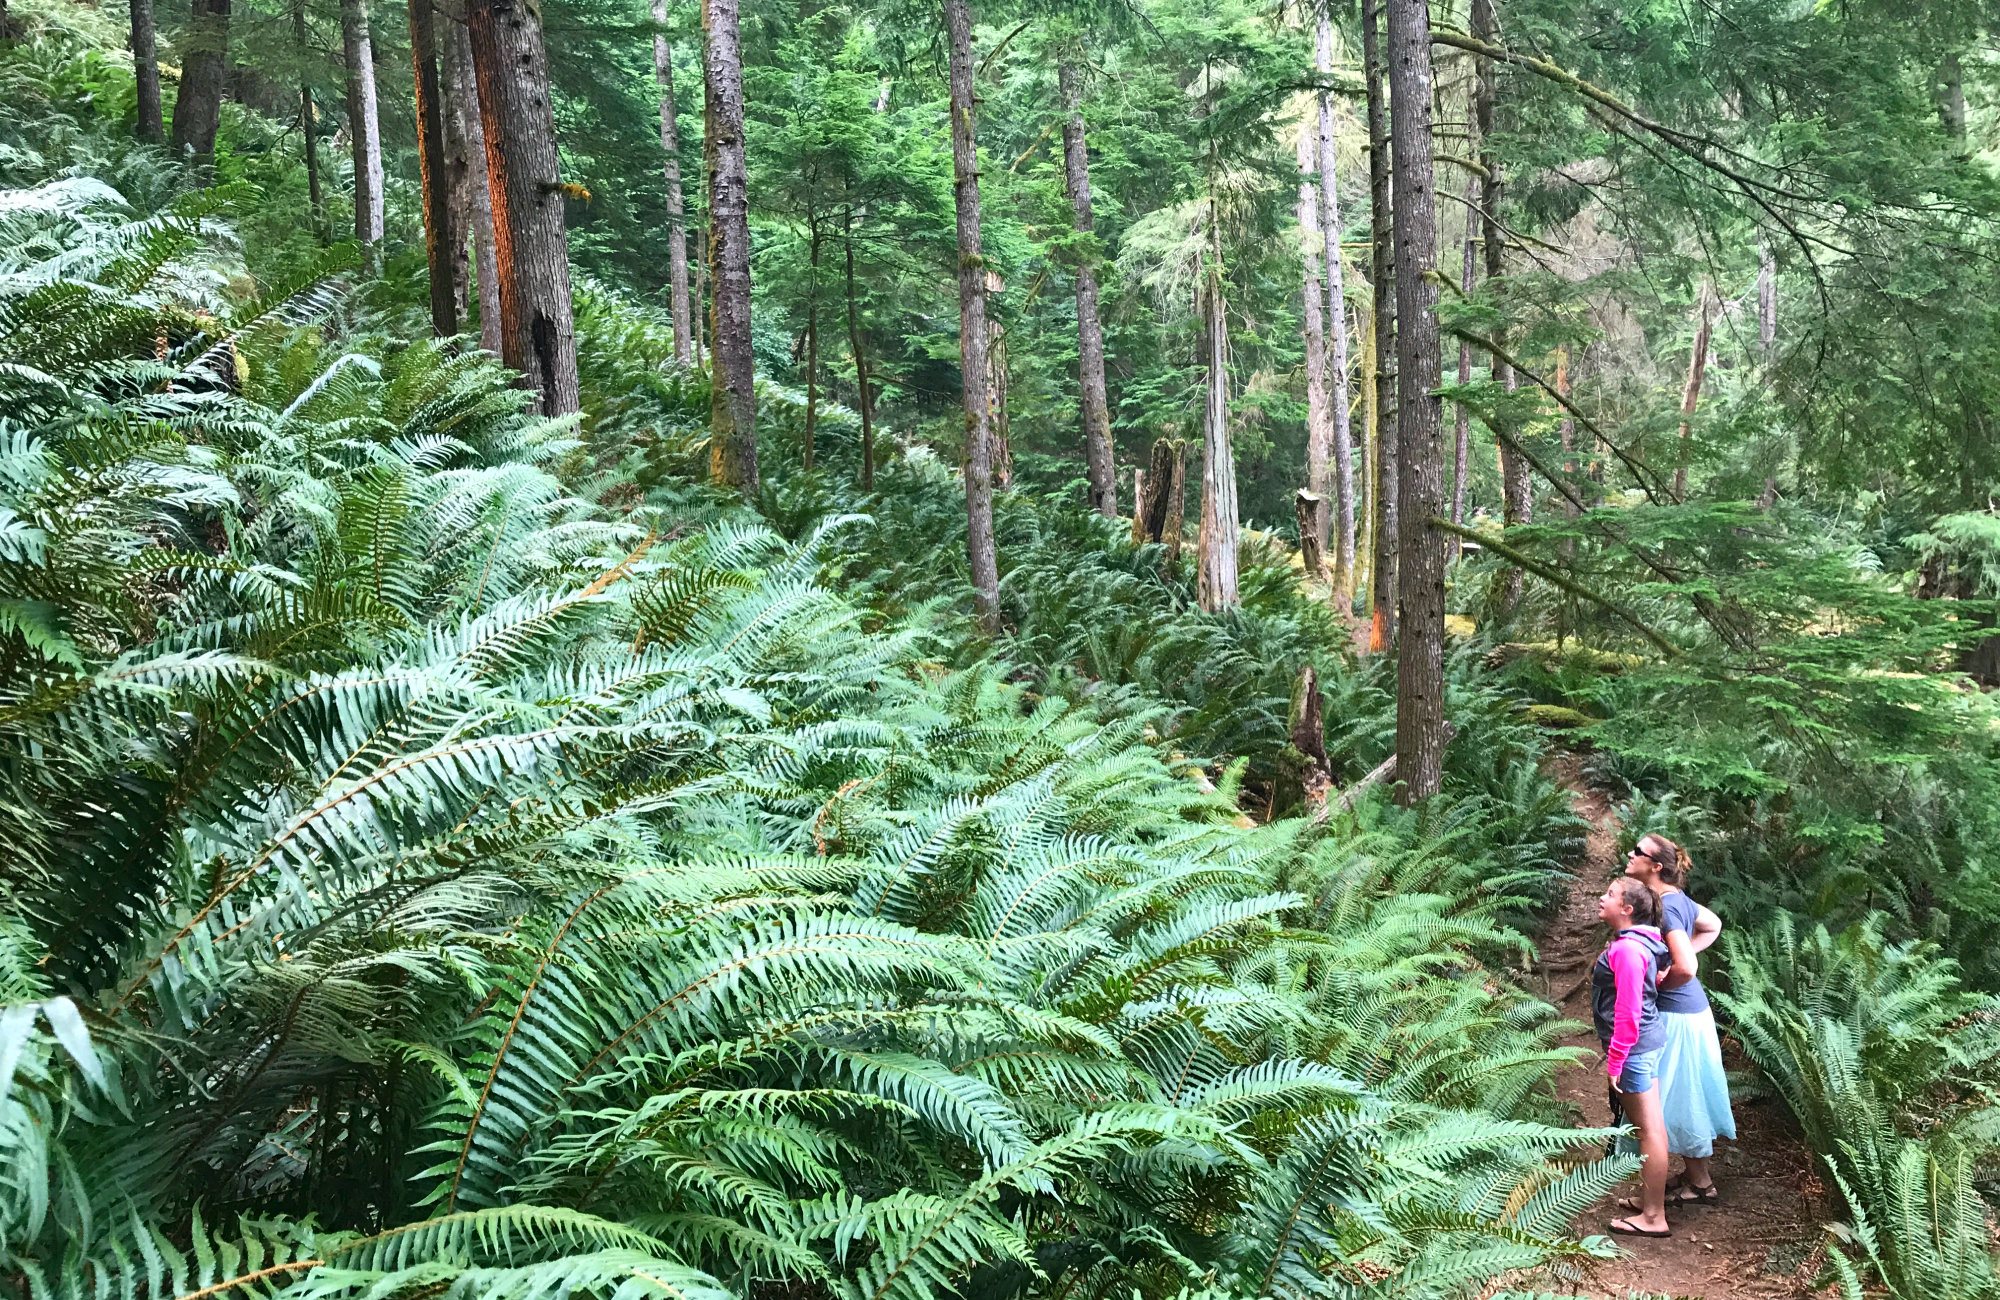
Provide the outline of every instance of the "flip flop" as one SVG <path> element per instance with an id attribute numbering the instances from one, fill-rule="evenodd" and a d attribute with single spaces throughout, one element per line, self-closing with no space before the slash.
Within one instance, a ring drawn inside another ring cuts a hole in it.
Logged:
<path id="1" fill-rule="evenodd" d="M 1685 1205 L 1714 1203 L 1719 1201 L 1719 1190 L 1714 1183 L 1699 1187 L 1688 1183 L 1684 1183 L 1669 1190 L 1668 1205 Z"/>
<path id="2" fill-rule="evenodd" d="M 1637 1226 L 1628 1218 L 1621 1218 L 1610 1221 L 1609 1230 L 1615 1234 L 1660 1239 L 1669 1238 L 1673 1235 L 1671 1229 L 1651 1230 Z"/>

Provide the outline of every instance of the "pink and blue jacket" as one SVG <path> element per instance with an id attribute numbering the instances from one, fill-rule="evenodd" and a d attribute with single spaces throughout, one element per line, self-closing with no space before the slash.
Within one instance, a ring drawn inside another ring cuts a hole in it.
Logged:
<path id="1" fill-rule="evenodd" d="M 1670 964 L 1670 955 L 1660 931 L 1653 926 L 1637 926 L 1620 930 L 1597 959 L 1592 976 L 1593 1011 L 1598 1035 L 1606 1050 L 1605 1071 L 1614 1081 L 1622 1074 L 1627 1059 L 1632 1053 L 1656 1050 L 1664 1044 L 1663 1028 L 1658 1021 L 1658 977 Z"/>

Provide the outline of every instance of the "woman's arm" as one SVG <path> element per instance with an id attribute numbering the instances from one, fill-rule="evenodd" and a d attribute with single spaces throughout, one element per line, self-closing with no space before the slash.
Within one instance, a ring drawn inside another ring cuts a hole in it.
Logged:
<path id="1" fill-rule="evenodd" d="M 1698 953 L 1705 950 L 1714 943 L 1719 936 L 1722 924 L 1718 916 L 1706 907 L 1697 905 L 1697 915 L 1692 934 L 1689 938 L 1693 952 Z"/>
<path id="2" fill-rule="evenodd" d="M 1680 930 L 1666 932 L 1665 938 L 1671 958 L 1671 966 L 1659 976 L 1659 987 L 1666 988 L 1678 987 L 1696 978 L 1698 970 L 1697 953 L 1700 949 L 1688 933 Z"/>

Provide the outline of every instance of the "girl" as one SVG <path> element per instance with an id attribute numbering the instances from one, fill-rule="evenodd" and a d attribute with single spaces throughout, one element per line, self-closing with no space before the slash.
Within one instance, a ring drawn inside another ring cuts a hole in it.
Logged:
<path id="1" fill-rule="evenodd" d="M 1681 887 L 1689 864 L 1685 851 L 1673 841 L 1651 833 L 1642 837 L 1627 860 L 1626 875 L 1645 885 L 1660 900 L 1663 932 L 1672 963 L 1661 979 L 1658 1001 L 1663 1037 L 1658 1077 L 1669 1152 L 1684 1157 L 1684 1173 L 1669 1187 L 1671 1205 L 1715 1202 L 1719 1197 L 1710 1166 L 1715 1138 L 1736 1136 L 1715 1021 L 1697 974 L 1698 954 L 1714 942 L 1722 926 L 1717 916 L 1691 899 Z"/>
<path id="2" fill-rule="evenodd" d="M 1639 1132 L 1642 1190 L 1639 1212 L 1610 1222 L 1613 1233 L 1660 1238 L 1672 1236 L 1664 1214 L 1668 1155 L 1656 1071 L 1664 1038 L 1658 1012 L 1658 974 L 1668 964 L 1668 949 L 1657 927 L 1659 916 L 1657 897 L 1642 882 L 1628 877 L 1613 880 L 1600 899 L 1599 916 L 1613 936 L 1595 964 L 1592 976 L 1593 1009 L 1598 1035 L 1606 1050 L 1605 1065 L 1620 1111 Z"/>

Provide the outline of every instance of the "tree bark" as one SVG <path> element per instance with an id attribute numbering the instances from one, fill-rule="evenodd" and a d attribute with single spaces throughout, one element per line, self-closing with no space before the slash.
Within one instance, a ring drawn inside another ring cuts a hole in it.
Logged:
<path id="1" fill-rule="evenodd" d="M 704 29 L 707 48 L 705 92 L 705 156 L 710 204 L 708 259 L 714 286 L 711 477 L 750 496 L 759 486 L 753 356 L 751 346 L 751 280 L 744 125 L 745 109 L 739 23 L 740 0 L 704 0 Z"/>
<path id="2" fill-rule="evenodd" d="M 408 0 L 420 172 L 422 190 L 432 329 L 439 338 L 448 338 L 458 333 L 457 299 L 452 270 L 456 246 L 450 200 L 449 170 L 445 154 L 441 92 L 433 0 Z"/>
<path id="3" fill-rule="evenodd" d="M 872 491 L 874 448 L 871 388 L 858 314 L 852 230 L 852 209 L 848 208 L 843 215 L 843 240 L 845 264 L 846 308 L 850 347 L 855 367 L 862 440 L 861 488 Z"/>
<path id="4" fill-rule="evenodd" d="M 1075 270 L 1079 352 L 1079 390 L 1091 508 L 1111 518 L 1117 515 L 1116 470 L 1108 407 L 1104 345 L 1098 304 L 1099 295 L 1093 251 L 1081 253 Z M 1058 62 L 1058 83 L 1064 111 L 1063 133 L 1066 187 L 1077 233 L 1088 238 L 1095 230 L 1079 78 L 1072 59 L 1066 55 Z"/>
<path id="5" fill-rule="evenodd" d="M 1298 144 L 1299 181 L 1298 214 L 1302 237 L 1302 319 L 1305 357 L 1307 410 L 1306 483 L 1302 496 L 1324 503 L 1332 496 L 1331 456 L 1333 440 L 1333 424 L 1328 385 L 1324 297 L 1319 270 L 1321 252 L 1320 199 L 1313 177 L 1319 155 L 1312 131 L 1302 132 Z M 1311 516 L 1315 533 L 1310 538 L 1301 532 L 1301 554 L 1309 557 L 1306 568 L 1310 577 L 1324 577 L 1318 562 L 1325 554 L 1331 529 L 1328 512 L 1321 508 Z M 1299 515 L 1302 529 L 1309 516 L 1302 510 Z"/>
<path id="6" fill-rule="evenodd" d="M 347 111 L 353 154 L 355 232 L 357 240 L 371 251 L 380 245 L 384 230 L 385 202 L 378 105 L 367 0 L 341 0 L 342 39 L 346 69 Z"/>
<path id="7" fill-rule="evenodd" d="M 1197 601 L 1203 610 L 1213 613 L 1239 604 L 1238 553 L 1239 515 L 1232 442 L 1228 421 L 1226 302 L 1223 294 L 1218 233 L 1212 233 L 1212 263 L 1205 277 L 1203 300 L 1205 333 L 1204 354 L 1207 378 L 1203 426 L 1203 477 L 1197 545 Z M 1211 200 L 1211 232 L 1218 220 Z"/>
<path id="8" fill-rule="evenodd" d="M 1465 517 L 1470 471 L 1470 413 L 1464 401 L 1455 402 L 1454 427 L 1453 486 L 1450 519 L 1461 525 Z M 1468 177 L 1466 184 L 1466 225 L 1462 249 L 1460 287 L 1462 294 L 1469 297 L 1475 285 L 1478 220 L 1474 212 L 1480 179 L 1476 175 Z M 1470 344 L 1461 338 L 1458 349 L 1456 380 L 1460 386 L 1468 384 L 1471 377 L 1472 350 Z M 1461 539 L 1453 535 L 1447 546 L 1447 563 L 1456 561 L 1462 553 Z"/>
<path id="9" fill-rule="evenodd" d="M 968 556 L 980 623 L 991 633 L 999 630 L 998 579 L 993 520 L 993 483 L 991 413 L 987 391 L 988 333 L 974 106 L 974 70 L 971 45 L 972 19 L 968 0 L 944 0 L 943 10 L 948 39 L 950 97 L 961 321 L 960 344 L 966 438 L 965 479 L 968 514 Z"/>
<path id="10" fill-rule="evenodd" d="M 1497 287 L 1505 273 L 1505 244 L 1498 217 L 1504 191 L 1503 173 L 1492 143 L 1497 97 L 1497 66 L 1491 57 L 1480 55 L 1476 60 L 1474 115 L 1484 173 L 1479 200 L 1485 267 L 1488 283 Z M 1498 445 L 1504 525 L 1510 527 L 1532 521 L 1532 488 L 1527 464 L 1503 438 Z M 1489 46 L 1498 42 L 1499 34 L 1493 0 L 1471 0 L 1470 20 L 1474 37 Z M 1517 606 L 1523 589 L 1523 571 L 1510 567 L 1502 573 L 1499 607 L 1505 612 Z M 1497 388 L 1510 393 L 1516 388 L 1512 369 L 1501 355 L 1493 355 L 1490 372 Z M 1504 346 L 1506 334 L 1504 322 L 1495 326 L 1494 340 Z"/>
<path id="11" fill-rule="evenodd" d="M 309 215 L 315 240 L 323 243 L 327 237 L 323 191 L 315 114 L 310 87 L 302 73 L 299 85 L 299 122 L 308 183 Z M 309 58 L 308 37 L 304 0 L 294 0 L 291 12 L 294 53 L 304 68 Z M 135 43 L 138 22 L 137 15 L 141 0 L 134 0 Z M 157 97 L 157 67 L 154 68 L 155 83 L 154 92 Z M 148 6 L 147 18 L 150 24 L 151 14 Z"/>
<path id="12" fill-rule="evenodd" d="M 135 132 L 138 139 L 153 144 L 163 143 L 165 137 L 160 74 L 157 53 L 156 25 L 153 0 L 130 0 L 130 47 L 134 63 L 137 105 Z"/>
<path id="13" fill-rule="evenodd" d="M 447 10 L 442 43 L 443 72 L 449 84 L 446 96 L 447 162 L 452 199 L 454 248 L 451 261 L 455 303 L 469 315 L 476 300 L 482 348 L 497 355 L 502 351 L 497 256 L 484 126 L 481 119 L 469 32 L 462 6 Z"/>
<path id="14" fill-rule="evenodd" d="M 193 0 L 191 23 L 182 53 L 182 75 L 172 123 L 170 146 L 175 155 L 190 159 L 198 170 L 212 166 L 228 58 L 231 0 Z"/>
<path id="15" fill-rule="evenodd" d="M 1323 88 L 1317 95 L 1319 223 L 1325 247 L 1325 271 L 1328 299 L 1326 316 L 1331 406 L 1331 439 L 1334 467 L 1332 536 L 1334 552 L 1332 587 L 1352 599 L 1355 551 L 1354 484 L 1350 398 L 1351 377 L 1346 327 L 1346 300 L 1341 245 L 1342 223 L 1337 192 L 1337 156 L 1333 114 L 1329 96 Z M 1333 75 L 1333 29 L 1331 4 L 1320 9 L 1316 35 L 1316 68 L 1323 79 Z"/>
<path id="16" fill-rule="evenodd" d="M 653 48 L 655 75 L 660 97 L 660 132 L 667 203 L 670 306 L 675 360 L 684 365 L 692 364 L 692 315 L 690 301 L 685 207 L 681 171 L 681 149 L 677 126 L 677 107 L 673 76 L 672 50 L 666 32 L 668 17 L 668 0 L 653 0 L 651 10 L 654 25 Z"/>
<path id="17" fill-rule="evenodd" d="M 1388 432 L 1396 419 L 1400 364 L 1397 352 L 1397 297 L 1395 291 L 1395 243 L 1392 225 L 1391 162 L 1392 143 L 1384 95 L 1386 70 L 1381 34 L 1384 0 L 1362 0 L 1362 24 L 1369 138 L 1374 337 L 1376 363 L 1375 430 L 1376 467 L 1369 651 L 1376 654 L 1393 649 L 1397 642 L 1397 590 L 1399 578 L 1399 439 Z"/>
<path id="18" fill-rule="evenodd" d="M 494 219 L 502 360 L 521 373 L 540 398 L 539 409 L 548 416 L 580 410 L 570 274 L 559 165 L 550 100 L 547 58 L 538 21 L 525 0 L 468 0 L 467 17 L 483 129 Z"/>
<path id="19" fill-rule="evenodd" d="M 1431 128 L 1433 86 L 1428 0 L 1388 0 L 1388 40 L 1395 159 L 1394 208 L 1399 374 L 1403 381 L 1398 413 L 1400 566 L 1398 578 L 1399 647 L 1396 748 L 1402 800 L 1406 805 L 1438 793 L 1445 737 L 1443 663 L 1445 557 L 1442 532 L 1431 526 L 1442 499 L 1440 367 L 1435 268 L 1437 246 Z"/>
<path id="20" fill-rule="evenodd" d="M 1681 402 L 1681 419 L 1678 430 L 1678 455 L 1672 490 L 1674 501 L 1686 501 L 1688 470 L 1692 447 L 1692 417 L 1697 407 L 1706 369 L 1712 326 L 1708 285 L 1704 282 L 1698 290 L 1696 306 L 1696 325 Z"/>

